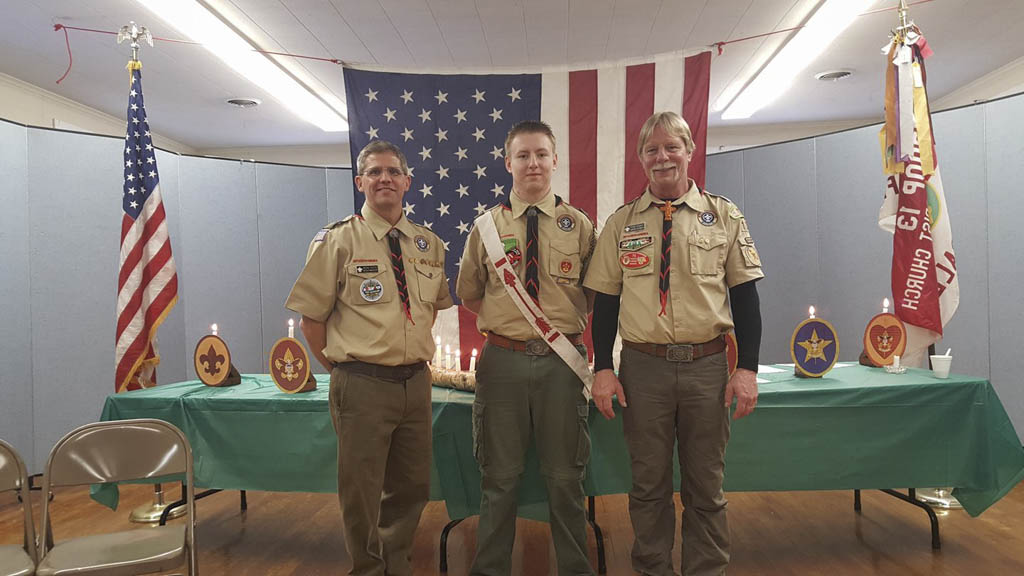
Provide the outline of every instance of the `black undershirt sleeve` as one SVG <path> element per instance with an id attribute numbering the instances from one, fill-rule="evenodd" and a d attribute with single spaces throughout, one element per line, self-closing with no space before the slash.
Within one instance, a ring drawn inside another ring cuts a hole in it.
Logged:
<path id="1" fill-rule="evenodd" d="M 594 369 L 595 373 L 601 370 L 614 368 L 612 356 L 614 342 L 616 337 L 620 303 L 620 296 L 596 292 L 593 310 L 592 333 L 594 348 Z"/>
<path id="2" fill-rule="evenodd" d="M 759 350 L 762 332 L 762 323 L 760 309 L 759 298 L 755 284 L 757 280 L 752 280 L 735 286 L 729 289 L 731 307 L 737 343 L 737 367 L 758 372 Z M 595 348 L 597 340 L 595 328 L 594 334 Z M 595 325 L 597 315 L 595 306 Z"/>

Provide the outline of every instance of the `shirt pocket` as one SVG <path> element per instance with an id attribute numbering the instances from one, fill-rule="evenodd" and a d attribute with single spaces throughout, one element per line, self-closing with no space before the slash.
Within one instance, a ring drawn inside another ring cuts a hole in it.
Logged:
<path id="1" fill-rule="evenodd" d="M 724 265 L 727 241 L 725 236 L 720 234 L 709 234 L 705 235 L 694 233 L 688 237 L 690 264 L 691 275 L 716 275 L 722 272 Z"/>
<path id="2" fill-rule="evenodd" d="M 578 245 L 571 245 L 567 244 L 561 245 L 552 244 L 550 248 L 549 270 L 550 275 L 555 278 L 557 283 L 564 284 L 578 284 L 580 279 L 581 265 L 580 249 Z"/>
<path id="3" fill-rule="evenodd" d="M 379 262 L 375 264 L 348 264 L 346 284 L 344 292 L 344 301 L 351 305 L 369 305 L 389 303 L 394 299 L 397 287 L 393 279 L 385 273 L 386 265 Z"/>
<path id="4" fill-rule="evenodd" d="M 415 274 L 418 285 L 419 297 L 422 302 L 435 303 L 441 290 L 441 285 L 444 280 L 443 268 L 421 264 L 415 266 Z"/>

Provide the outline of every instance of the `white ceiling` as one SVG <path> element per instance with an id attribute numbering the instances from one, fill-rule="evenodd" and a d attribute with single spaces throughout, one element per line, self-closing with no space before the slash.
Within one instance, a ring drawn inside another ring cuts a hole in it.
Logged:
<path id="1" fill-rule="evenodd" d="M 670 51 L 696 52 L 710 44 L 797 26 L 819 2 L 812 0 L 208 0 L 264 49 L 336 59 L 382 69 L 418 71 L 535 71 L 545 67 L 584 68 L 600 62 L 643 57 Z M 151 126 L 157 132 L 196 149 L 329 144 L 347 142 L 347 133 L 325 133 L 293 116 L 263 91 L 237 75 L 200 46 L 161 42 L 142 50 L 145 93 Z M 55 85 L 69 63 L 63 33 L 52 31 L 55 24 L 114 31 L 131 20 L 148 27 L 156 37 L 180 38 L 179 34 L 133 0 L 3 0 L 0 15 L 0 71 L 112 115 L 122 116 L 126 101 L 127 45 L 118 46 L 113 36 L 70 31 L 74 65 L 68 78 Z M 724 122 L 712 112 L 711 126 L 881 118 L 884 59 L 879 51 L 896 19 L 895 11 L 860 16 L 801 76 L 783 97 L 744 122 Z M 934 0 L 910 6 L 910 16 L 923 30 L 935 53 L 928 63 L 929 90 L 932 101 L 1024 56 L 1024 0 Z M 711 102 L 738 76 L 761 65 L 786 37 L 785 33 L 726 46 L 712 61 Z M 341 67 L 331 63 L 284 58 L 281 63 L 329 97 L 345 100 Z M 813 80 L 814 72 L 836 68 L 853 70 L 853 77 L 833 84 Z M 253 110 L 237 110 L 223 103 L 226 99 L 239 96 L 260 98 L 264 104 Z M 879 0 L 874 9 L 896 6 L 898 0 Z"/>

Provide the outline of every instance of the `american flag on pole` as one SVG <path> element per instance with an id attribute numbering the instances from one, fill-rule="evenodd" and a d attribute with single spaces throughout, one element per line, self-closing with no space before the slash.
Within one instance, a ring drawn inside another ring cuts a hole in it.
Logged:
<path id="1" fill-rule="evenodd" d="M 942 337 L 944 327 L 956 311 L 959 301 L 959 290 L 955 255 L 952 244 L 950 219 L 940 176 L 927 97 L 924 59 L 932 53 L 920 31 L 914 27 L 905 29 L 893 39 L 888 52 L 885 96 L 886 122 L 879 135 L 887 184 L 883 204 L 879 213 L 879 226 L 894 234 L 891 280 L 895 314 L 906 324 L 908 334 L 905 358 L 910 365 L 922 366 L 927 347 Z"/>
<path id="2" fill-rule="evenodd" d="M 155 153 L 144 107 L 140 73 L 141 63 L 134 60 L 128 64 L 131 76 L 124 155 L 123 211 L 118 282 L 115 363 L 115 390 L 119 392 L 156 385 L 156 366 L 160 361 L 155 332 L 177 301 L 177 276 L 169 239 L 165 212 L 160 192 Z"/>
<path id="3" fill-rule="evenodd" d="M 559 169 L 553 173 L 553 191 L 591 216 L 598 226 L 623 203 L 643 193 L 647 180 L 635 150 L 641 126 L 654 111 L 679 111 L 689 123 L 696 145 L 689 173 L 703 188 L 710 70 L 710 51 L 684 58 L 680 53 L 665 54 L 643 64 L 613 64 L 595 69 L 524 74 L 415 74 L 382 72 L 346 68 L 344 74 L 349 115 L 352 168 L 361 149 L 373 139 L 383 139 L 399 145 L 409 162 L 414 182 L 405 196 L 406 217 L 430 227 L 446 244 L 446 275 L 454 283 L 465 242 L 475 218 L 488 208 L 508 198 L 512 182 L 504 164 L 504 140 L 511 127 L 522 120 L 544 120 L 556 134 Z M 475 327 L 475 316 L 461 306 L 440 312 L 434 330 L 444 343 L 460 349 L 465 370 L 472 348 L 482 349 L 483 339 Z M 355 207 L 359 211 L 364 197 L 356 192 Z"/>

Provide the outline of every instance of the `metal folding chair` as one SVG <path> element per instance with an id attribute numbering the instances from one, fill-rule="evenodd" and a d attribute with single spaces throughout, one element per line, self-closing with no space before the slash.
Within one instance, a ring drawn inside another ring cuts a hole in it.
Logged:
<path id="1" fill-rule="evenodd" d="M 11 445 L 0 439 L 0 492 L 16 491 L 24 513 L 23 525 L 24 533 L 22 546 L 12 545 L 0 545 L 0 576 L 29 576 L 35 573 L 37 554 L 36 536 L 34 528 L 27 472 L 23 461 Z"/>
<path id="2" fill-rule="evenodd" d="M 156 527 L 146 527 L 121 532 L 84 536 L 55 543 L 45 538 L 36 574 L 41 576 L 92 575 L 115 576 L 145 574 L 173 569 L 185 563 L 191 576 L 198 576 L 194 534 L 193 458 L 189 441 L 178 428 L 164 421 L 152 419 L 140 419 L 93 423 L 77 428 L 58 441 L 50 453 L 43 478 L 42 534 L 52 534 L 50 493 L 54 488 L 143 479 L 152 479 L 181 474 L 185 483 L 186 513 L 185 523 Z"/>

